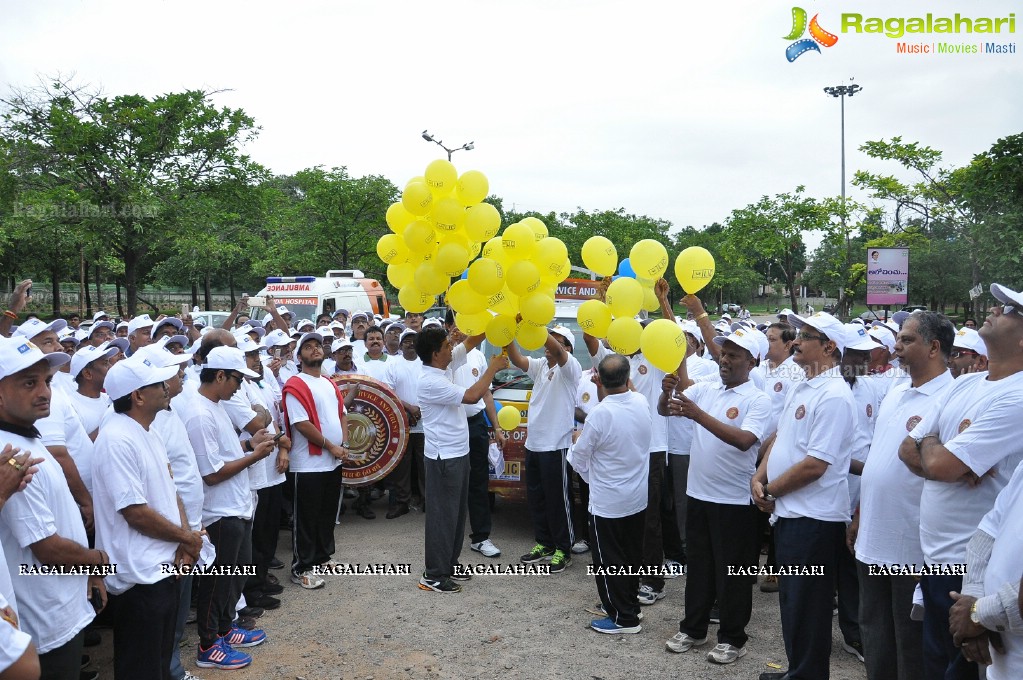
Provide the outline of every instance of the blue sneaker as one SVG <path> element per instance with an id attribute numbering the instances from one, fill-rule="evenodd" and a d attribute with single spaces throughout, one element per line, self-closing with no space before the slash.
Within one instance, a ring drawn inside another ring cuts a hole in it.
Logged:
<path id="1" fill-rule="evenodd" d="M 590 628 L 597 632 L 607 634 L 633 634 L 641 632 L 641 626 L 638 624 L 631 627 L 625 627 L 614 623 L 611 619 L 607 618 L 591 620 Z"/>
<path id="2" fill-rule="evenodd" d="M 230 647 L 253 647 L 263 643 L 268 639 L 265 632 L 259 629 L 248 630 L 233 624 L 231 630 L 222 638 Z"/>
<path id="3" fill-rule="evenodd" d="M 224 638 L 218 638 L 215 643 L 205 650 L 199 645 L 196 664 L 200 668 L 217 668 L 227 670 L 243 668 L 251 664 L 252 660 L 251 656 L 242 652 L 235 651 L 225 642 Z"/>

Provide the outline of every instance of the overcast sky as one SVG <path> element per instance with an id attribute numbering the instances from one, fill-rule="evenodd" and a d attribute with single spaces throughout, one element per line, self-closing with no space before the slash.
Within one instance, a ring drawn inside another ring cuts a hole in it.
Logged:
<path id="1" fill-rule="evenodd" d="M 473 141 L 476 149 L 454 154 L 458 170 L 479 169 L 489 176 L 491 191 L 519 210 L 564 211 L 618 208 L 696 227 L 724 220 L 733 209 L 804 183 L 812 196 L 838 195 L 840 188 L 839 103 L 821 90 L 854 79 L 865 89 L 846 103 L 847 176 L 858 168 L 897 173 L 896 166 L 872 163 L 856 148 L 865 141 L 900 135 L 943 150 L 947 164 L 962 165 L 1001 137 L 1023 131 L 1022 55 L 904 55 L 888 37 L 839 32 L 842 12 L 884 17 L 932 14 L 1001 17 L 1021 6 L 1005 0 L 907 2 L 774 0 L 719 3 L 635 0 L 326 1 L 322 2 L 85 0 L 5 1 L 0 30 L 0 89 L 33 84 L 40 75 L 76 73 L 78 82 L 101 86 L 107 94 L 156 94 L 193 88 L 228 89 L 215 102 L 247 111 L 263 129 L 248 151 L 254 159 L 282 175 L 315 165 L 346 166 L 353 175 L 382 174 L 401 186 L 443 151 L 420 138 L 425 127 L 450 147 Z M 799 4 L 839 38 L 837 45 L 785 61 L 792 6 Z M 947 36 L 948 41 L 978 43 L 982 35 Z M 993 36 L 1001 42 L 1017 42 L 1017 34 Z"/>

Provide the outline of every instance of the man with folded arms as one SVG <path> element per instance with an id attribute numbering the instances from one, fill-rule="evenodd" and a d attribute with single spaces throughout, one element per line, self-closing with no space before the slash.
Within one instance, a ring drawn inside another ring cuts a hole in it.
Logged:
<path id="1" fill-rule="evenodd" d="M 96 499 L 97 546 L 111 555 L 118 572 L 106 578 L 114 613 L 114 678 L 125 680 L 144 677 L 171 680 L 171 657 L 180 596 L 175 574 L 169 573 L 168 566 L 193 564 L 203 546 L 199 532 L 191 529 L 171 476 L 170 465 L 162 438 L 152 425 L 157 415 L 168 407 L 171 396 L 166 381 L 178 375 L 178 364 L 165 366 L 140 354 L 113 366 L 104 383 L 115 413 L 107 419 L 96 442 Z"/>

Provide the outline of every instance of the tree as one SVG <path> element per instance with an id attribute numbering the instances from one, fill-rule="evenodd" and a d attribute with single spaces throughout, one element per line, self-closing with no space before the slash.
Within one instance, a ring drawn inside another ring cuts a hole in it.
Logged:
<path id="1" fill-rule="evenodd" d="M 737 264 L 748 266 L 761 260 L 768 260 L 780 269 L 789 292 L 790 306 L 796 310 L 796 277 L 800 272 L 800 254 L 806 252 L 802 234 L 812 230 L 827 230 L 829 226 L 829 216 L 827 208 L 814 199 L 803 195 L 804 187 L 799 185 L 793 193 L 781 193 L 772 198 L 765 195 L 757 202 L 740 209 L 733 210 L 726 223 L 722 247 L 725 258 Z"/>
<path id="2" fill-rule="evenodd" d="M 141 95 L 126 95 L 110 98 L 59 78 L 34 90 L 18 91 L 0 102 L 4 109 L 0 124 L 0 131 L 8 146 L 13 169 L 23 187 L 50 186 L 72 191 L 97 209 L 98 216 L 85 225 L 87 238 L 94 239 L 113 252 L 122 263 L 129 315 L 135 313 L 139 284 L 159 259 L 155 257 L 178 235 L 174 214 L 179 202 L 204 194 L 225 180 L 248 181 L 258 168 L 239 149 L 257 135 L 254 120 L 239 109 L 217 108 L 211 102 L 212 91 L 192 90 L 148 98 Z"/>

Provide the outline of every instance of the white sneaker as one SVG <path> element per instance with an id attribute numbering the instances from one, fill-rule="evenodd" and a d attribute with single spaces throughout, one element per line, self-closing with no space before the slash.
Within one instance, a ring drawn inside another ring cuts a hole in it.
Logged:
<path id="1" fill-rule="evenodd" d="M 325 580 L 321 577 L 311 571 L 307 571 L 300 574 L 291 573 L 291 581 L 299 585 L 305 589 L 316 589 L 325 586 Z"/>
<path id="2" fill-rule="evenodd" d="M 637 597 L 638 600 L 641 605 L 652 605 L 657 601 L 664 598 L 666 594 L 663 590 L 659 591 L 654 590 L 652 586 L 646 585 L 641 585 Z"/>
<path id="3" fill-rule="evenodd" d="M 501 550 L 488 538 L 480 542 L 470 544 L 471 549 L 484 555 L 484 556 L 493 558 L 501 556 Z"/>
<path id="4" fill-rule="evenodd" d="M 702 645 L 708 641 L 707 637 L 699 640 L 691 637 L 684 633 L 678 632 L 670 639 L 666 641 L 666 648 L 670 651 L 677 653 L 683 653 L 688 651 L 694 647 Z"/>
<path id="5" fill-rule="evenodd" d="M 580 539 L 572 545 L 571 550 L 572 554 L 583 554 L 589 552 L 590 548 L 587 539 Z"/>
<path id="6" fill-rule="evenodd" d="M 663 562 L 663 578 L 668 579 L 674 579 L 685 574 L 685 566 L 676 560 L 668 559 Z"/>
<path id="7" fill-rule="evenodd" d="M 202 679 L 186 670 L 184 675 L 183 680 L 202 680 Z"/>
<path id="8" fill-rule="evenodd" d="M 728 664 L 733 662 L 745 655 L 747 651 L 745 647 L 739 648 L 726 643 L 718 643 L 707 655 L 707 660 L 713 662 L 721 664 Z"/>

